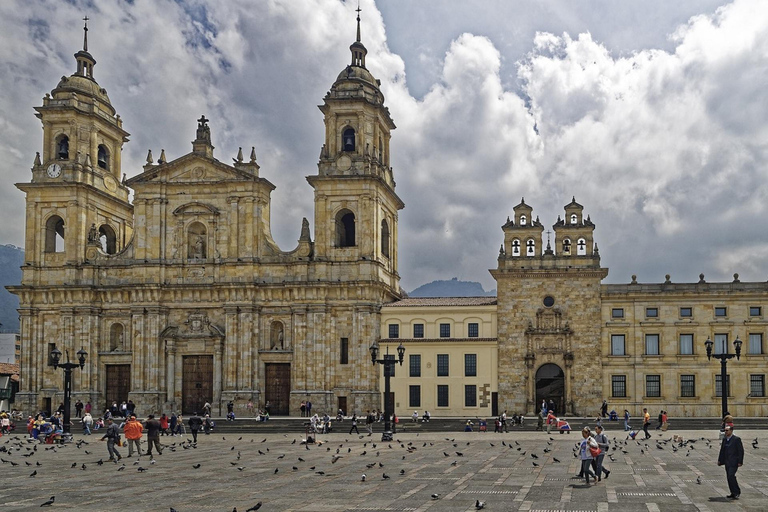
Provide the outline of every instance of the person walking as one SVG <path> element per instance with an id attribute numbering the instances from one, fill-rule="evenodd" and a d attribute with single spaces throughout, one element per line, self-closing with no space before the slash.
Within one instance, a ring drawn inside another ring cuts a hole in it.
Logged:
<path id="1" fill-rule="evenodd" d="M 601 415 L 603 418 L 607 417 L 608 413 L 608 405 L 607 400 L 604 399 L 602 403 L 601 410 Z"/>
<path id="2" fill-rule="evenodd" d="M 368 436 L 372 436 L 373 425 L 375 420 L 373 413 L 372 414 L 370 410 L 368 412 L 367 410 L 366 421 L 366 427 L 368 434 Z"/>
<path id="3" fill-rule="evenodd" d="M 350 429 L 349 434 L 351 434 L 353 430 L 359 435 L 359 432 L 357 424 L 357 417 L 355 413 L 354 412 L 351 420 L 351 424 L 352 424 Z"/>
<path id="4" fill-rule="evenodd" d="M 733 426 L 725 426 L 725 436 L 722 442 L 717 462 L 718 466 L 725 466 L 728 486 L 731 493 L 727 498 L 737 500 L 741 494 L 741 490 L 736 479 L 736 473 L 739 467 L 743 466 L 744 450 L 741 439 L 737 436 L 733 435 Z"/>
<path id="5" fill-rule="evenodd" d="M 592 458 L 594 462 L 593 467 L 599 483 L 601 480 L 602 474 L 605 474 L 606 480 L 610 474 L 610 471 L 604 468 L 603 463 L 605 455 L 609 448 L 609 441 L 607 437 L 603 432 L 603 428 L 601 425 L 597 425 L 595 434 L 593 437 L 601 451 L 596 459 Z"/>
<path id="6" fill-rule="evenodd" d="M 625 432 L 630 430 L 629 422 L 631 417 L 629 412 L 626 408 L 624 411 L 624 428 Z"/>
<path id="7" fill-rule="evenodd" d="M 589 485 L 589 477 L 592 476 L 596 484 L 597 476 L 592 472 L 591 463 L 593 458 L 590 451 L 590 445 L 589 440 L 591 437 L 591 433 L 589 427 L 584 427 L 582 431 L 582 440 L 579 449 L 579 456 L 581 460 L 581 469 L 580 476 L 583 476 L 586 480 L 586 484 Z"/>
<path id="8" fill-rule="evenodd" d="M 545 398 L 542 400 L 541 409 L 542 417 L 546 417 L 548 410 L 548 406 Z"/>
<path id="9" fill-rule="evenodd" d="M 118 461 L 122 458 L 115 446 L 119 441 L 120 436 L 118 427 L 111 417 L 107 419 L 107 425 L 105 434 L 101 439 L 101 441 L 107 440 L 107 447 L 109 454 L 109 461 Z"/>
<path id="10" fill-rule="evenodd" d="M 78 399 L 75 404 L 76 414 L 77 419 L 82 417 L 83 409 L 83 403 Z"/>
<path id="11" fill-rule="evenodd" d="M 205 435 L 210 435 L 211 432 L 214 426 L 214 422 L 211 419 L 209 414 L 206 414 L 204 419 L 203 422 L 203 427 Z"/>
<path id="12" fill-rule="evenodd" d="M 84 435 L 91 435 L 91 428 L 93 424 L 93 419 L 90 413 L 91 412 L 86 412 L 82 420 L 83 427 L 83 431 Z"/>
<path id="13" fill-rule="evenodd" d="M 644 408 L 643 411 L 643 430 L 645 434 L 645 439 L 648 439 L 652 437 L 649 433 L 648 429 L 651 424 L 651 419 L 650 414 L 647 409 L 648 408 Z"/>
<path id="14" fill-rule="evenodd" d="M 143 430 L 142 424 L 137 420 L 135 415 L 130 417 L 124 426 L 123 430 L 127 441 L 129 453 L 128 454 L 128 458 L 132 457 L 135 446 L 138 456 L 142 456 L 141 445 L 141 441 Z"/>
<path id="15" fill-rule="evenodd" d="M 169 422 L 170 435 L 172 436 L 176 436 L 176 431 L 178 420 L 177 416 L 176 416 L 175 412 L 172 411 L 171 416 Z"/>
<path id="16" fill-rule="evenodd" d="M 193 442 L 196 443 L 197 439 L 198 432 L 202 424 L 202 420 L 197 414 L 197 412 L 195 412 L 192 417 L 188 420 L 188 424 L 193 437 Z"/>
<path id="17" fill-rule="evenodd" d="M 159 422 L 161 427 L 160 431 L 161 435 L 168 435 L 169 421 L 167 416 L 164 412 L 160 417 Z"/>
<path id="18" fill-rule="evenodd" d="M 550 434 L 552 426 L 556 423 L 557 419 L 554 414 L 553 410 L 549 409 L 547 415 L 546 419 L 547 429 L 547 434 Z"/>
<path id="19" fill-rule="evenodd" d="M 161 425 L 159 421 L 155 419 L 154 414 L 149 414 L 145 423 L 147 431 L 147 453 L 152 459 L 152 447 L 155 446 L 158 455 L 162 455 L 162 450 L 159 441 L 159 434 L 161 429 Z"/>

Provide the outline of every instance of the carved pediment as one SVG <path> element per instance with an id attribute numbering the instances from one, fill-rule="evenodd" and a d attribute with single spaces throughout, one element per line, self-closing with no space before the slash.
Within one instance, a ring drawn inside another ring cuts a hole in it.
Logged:
<path id="1" fill-rule="evenodd" d="M 177 208 L 172 213 L 177 216 L 190 215 L 196 216 L 203 215 L 214 215 L 218 216 L 220 213 L 219 209 L 212 205 L 198 202 L 191 202 L 193 203 L 188 203 Z"/>
<path id="2" fill-rule="evenodd" d="M 145 165 L 144 172 L 126 181 L 127 185 L 133 187 L 142 183 L 215 183 L 227 181 L 261 181 L 259 177 L 252 172 L 227 165 L 217 160 L 194 153 L 190 153 L 175 160 L 157 165 Z"/>
<path id="3" fill-rule="evenodd" d="M 558 308 L 540 308 L 536 314 L 535 324 L 530 321 L 526 333 L 533 334 L 571 333 L 568 323 L 563 321 L 563 316 L 562 311 Z"/>

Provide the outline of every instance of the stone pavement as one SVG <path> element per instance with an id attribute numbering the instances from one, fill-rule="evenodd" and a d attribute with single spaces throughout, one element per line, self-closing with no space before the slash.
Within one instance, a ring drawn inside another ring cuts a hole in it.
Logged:
<path id="1" fill-rule="evenodd" d="M 715 465 L 719 446 L 716 432 L 680 431 L 655 434 L 649 443 L 624 442 L 624 434 L 615 433 L 620 446 L 609 453 L 616 461 L 605 460 L 612 475 L 594 486 L 572 479 L 581 465 L 571 452 L 581 436 L 577 430 L 571 434 L 520 432 L 505 434 L 481 433 L 397 433 L 398 442 L 382 443 L 379 435 L 359 437 L 345 432 L 318 436 L 320 445 L 303 446 L 298 434 L 224 434 L 200 435 L 197 448 L 180 448 L 191 436 L 160 439 L 169 445 L 153 464 L 148 457 L 127 458 L 127 448 L 121 448 L 122 462 L 96 464 L 108 458 L 106 447 L 98 435 L 74 437 L 89 444 L 58 447 L 29 442 L 21 436 L 0 437 L 0 469 L 0 510 L 39 510 L 40 504 L 55 495 L 54 509 L 167 511 L 172 507 L 180 512 L 199 511 L 244 512 L 261 500 L 261 511 L 471 511 L 478 499 L 487 503 L 484 510 L 625 512 L 768 510 L 768 464 L 763 453 L 768 453 L 768 432 L 741 431 L 746 450 L 745 465 L 737 474 L 743 492 L 740 501 L 729 501 L 724 469 Z M 672 441 L 657 446 L 656 441 L 668 441 L 675 434 L 697 442 L 672 450 Z M 756 450 L 750 444 L 756 436 L 760 440 Z"/>

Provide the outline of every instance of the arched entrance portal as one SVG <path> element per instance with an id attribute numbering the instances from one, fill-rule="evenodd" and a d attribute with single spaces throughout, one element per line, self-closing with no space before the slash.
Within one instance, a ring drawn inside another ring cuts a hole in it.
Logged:
<path id="1" fill-rule="evenodd" d="M 536 409 L 540 408 L 541 400 L 553 401 L 555 405 L 555 414 L 560 415 L 565 414 L 565 378 L 563 370 L 557 365 L 549 363 L 541 366 L 536 373 Z"/>

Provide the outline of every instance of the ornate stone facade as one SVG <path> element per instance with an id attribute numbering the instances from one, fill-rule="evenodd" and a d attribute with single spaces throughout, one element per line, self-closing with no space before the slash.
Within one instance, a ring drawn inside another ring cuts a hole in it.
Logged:
<path id="1" fill-rule="evenodd" d="M 242 413 L 248 400 L 261 407 L 269 400 L 273 414 L 297 413 L 301 400 L 312 400 L 316 410 L 334 411 L 341 406 L 355 410 L 378 407 L 378 373 L 367 361 L 369 344 L 379 337 L 380 305 L 400 297 L 397 263 L 397 213 L 404 205 L 397 195 L 389 160 L 390 131 L 395 128 L 376 80 L 365 67 L 365 49 L 359 39 L 351 46 L 352 61 L 339 75 L 320 107 L 325 117 L 326 137 L 316 175 L 306 178 L 315 190 L 314 242 L 308 220 L 303 220 L 296 248 L 283 252 L 270 233 L 270 195 L 274 187 L 260 172 L 253 149 L 248 162 L 240 151 L 232 166 L 215 159 L 210 120 L 200 117 L 191 153 L 167 162 L 164 150 L 156 162 L 150 150 L 143 171 L 129 179 L 121 178 L 120 149 L 128 137 L 105 92 L 93 78 L 94 58 L 85 49 L 76 54 L 77 73 L 63 79 L 37 110 L 45 131 L 42 155 L 36 158 L 31 182 L 17 185 L 27 194 L 26 262 L 21 286 L 11 288 L 20 298 L 24 374 L 18 399 L 25 410 L 55 407 L 61 399 L 61 374 L 47 364 L 53 345 L 72 356 L 82 347 L 89 353 L 84 370 L 74 372 L 74 397 L 102 409 L 113 401 L 134 400 L 139 411 L 199 411 L 206 401 L 220 414 L 231 399 Z"/>

